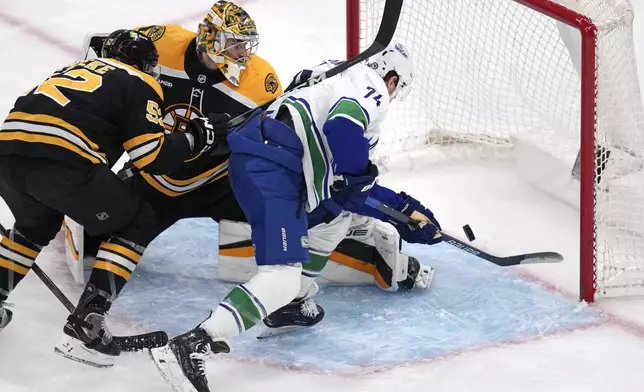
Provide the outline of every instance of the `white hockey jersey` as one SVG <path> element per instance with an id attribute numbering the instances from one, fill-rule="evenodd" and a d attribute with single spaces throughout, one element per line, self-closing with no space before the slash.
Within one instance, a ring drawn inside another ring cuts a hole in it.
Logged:
<path id="1" fill-rule="evenodd" d="M 334 152 L 330 149 L 323 131 L 324 123 L 340 115 L 365 129 L 362 136 L 367 139 L 371 149 L 377 144 L 380 132 L 379 127 L 387 112 L 390 102 L 388 91 L 384 80 L 374 71 L 365 64 L 357 64 L 345 71 L 316 85 L 296 91 L 271 105 L 270 109 L 275 114 L 280 105 L 287 107 L 293 119 L 295 130 L 302 142 L 304 149 L 303 166 L 307 189 L 307 212 L 312 211 L 321 201 L 330 197 L 330 188 L 334 180 L 341 178 L 333 173 Z M 318 66 L 301 72 L 298 76 L 307 73 L 306 78 L 317 75 L 333 67 L 333 62 L 326 62 Z"/>

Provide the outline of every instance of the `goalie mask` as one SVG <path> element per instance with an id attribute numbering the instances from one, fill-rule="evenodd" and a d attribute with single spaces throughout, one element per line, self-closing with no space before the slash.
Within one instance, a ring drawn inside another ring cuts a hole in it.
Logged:
<path id="1" fill-rule="evenodd" d="M 403 44 L 393 42 L 384 51 L 367 59 L 367 65 L 378 73 L 383 79 L 393 71 L 398 77 L 398 81 L 397 86 L 392 95 L 392 98 L 403 99 L 409 94 L 413 80 L 414 65 Z"/>
<path id="2" fill-rule="evenodd" d="M 248 13 L 238 6 L 228 1 L 217 1 L 211 8 L 203 21 L 199 26 L 197 37 L 197 51 L 206 55 L 233 85 L 239 86 L 241 74 L 250 58 L 256 51 L 259 39 L 255 23 Z M 206 67 L 211 68 L 205 61 L 201 59 Z"/>

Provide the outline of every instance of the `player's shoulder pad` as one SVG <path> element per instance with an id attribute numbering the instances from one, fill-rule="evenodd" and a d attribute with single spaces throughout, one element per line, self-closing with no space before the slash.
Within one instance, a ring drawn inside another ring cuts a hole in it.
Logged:
<path id="1" fill-rule="evenodd" d="M 239 93 L 250 99 L 258 105 L 260 105 L 282 94 L 283 89 L 280 81 L 275 71 L 268 61 L 254 54 L 247 63 L 246 67 L 241 76 L 239 87 L 235 87 L 226 81 L 227 85 L 235 89 Z"/>
<path id="2" fill-rule="evenodd" d="M 381 121 L 388 110 L 390 103 L 389 94 L 385 83 L 378 73 L 365 64 L 361 63 L 355 65 L 344 72 L 342 78 L 336 82 L 341 84 L 340 90 L 348 96 L 356 99 L 369 114 L 372 125 L 375 125 Z"/>
<path id="3" fill-rule="evenodd" d="M 154 90 L 159 98 L 162 100 L 164 99 L 163 90 L 159 83 L 152 76 L 145 73 L 139 70 L 134 67 L 116 60 L 112 59 L 100 58 L 98 60 L 117 69 L 124 71 L 122 74 L 134 78 L 146 84 Z"/>
<path id="4" fill-rule="evenodd" d="M 179 25 L 173 24 L 168 25 L 156 25 L 140 27 L 135 28 L 149 37 L 154 43 L 159 54 L 159 65 L 176 70 L 183 71 L 184 67 L 185 52 L 192 40 L 196 37 L 196 33 L 183 28 Z"/>

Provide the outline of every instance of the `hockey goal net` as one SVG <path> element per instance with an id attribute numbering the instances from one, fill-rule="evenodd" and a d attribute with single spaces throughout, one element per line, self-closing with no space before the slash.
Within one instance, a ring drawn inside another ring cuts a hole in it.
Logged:
<path id="1" fill-rule="evenodd" d="M 463 158 L 488 154 L 516 154 L 517 149 L 527 143 L 566 163 L 566 174 L 579 188 L 580 228 L 580 297 L 590 303 L 601 296 L 644 295 L 644 124 L 632 35 L 633 10 L 628 0 L 405 0 L 395 39 L 404 43 L 413 55 L 416 71 L 412 94 L 392 107 L 378 148 L 391 156 L 394 151 L 439 146 Z M 380 22 L 385 0 L 347 0 L 347 55 L 351 58 L 373 41 Z"/>

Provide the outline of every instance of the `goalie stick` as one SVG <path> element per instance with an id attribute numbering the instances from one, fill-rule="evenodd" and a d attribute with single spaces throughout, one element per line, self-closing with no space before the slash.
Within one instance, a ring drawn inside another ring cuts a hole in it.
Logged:
<path id="1" fill-rule="evenodd" d="M 383 12 L 383 16 L 376 37 L 371 45 L 361 53 L 354 57 L 341 63 L 334 67 L 320 74 L 310 78 L 277 97 L 270 100 L 257 107 L 253 108 L 230 120 L 226 124 L 226 133 L 231 131 L 235 127 L 241 124 L 248 119 L 250 115 L 260 110 L 265 110 L 272 104 L 286 95 L 290 93 L 304 88 L 313 86 L 346 70 L 353 66 L 366 60 L 379 52 L 384 50 L 388 46 L 392 39 L 396 29 L 404 0 L 386 0 Z M 134 167 L 127 167 L 118 173 L 119 178 L 124 180 L 138 173 L 141 169 Z M 210 154 L 222 154 L 216 147 Z"/>
<path id="2" fill-rule="evenodd" d="M 138 335 L 120 336 L 113 336 L 114 341 L 122 350 L 127 352 L 136 351 L 165 346 L 168 341 L 168 337 L 165 331 L 154 331 Z M 72 303 L 62 291 L 40 267 L 35 261 L 32 266 L 32 270 L 71 314 L 75 311 L 75 307 Z M 4 237 L 8 237 L 6 229 L 0 223 L 0 232 Z"/>
<path id="3" fill-rule="evenodd" d="M 450 235 L 443 231 L 441 231 L 444 242 L 466 252 L 502 267 L 524 264 L 545 263 L 557 263 L 563 261 L 563 256 L 555 252 L 542 252 L 521 254 L 503 257 L 495 256 L 482 250 L 472 246 Z M 390 217 L 402 223 L 416 226 L 420 223 L 412 219 L 399 211 L 392 208 L 373 198 L 369 197 L 366 202 L 366 204 L 380 211 Z"/>

